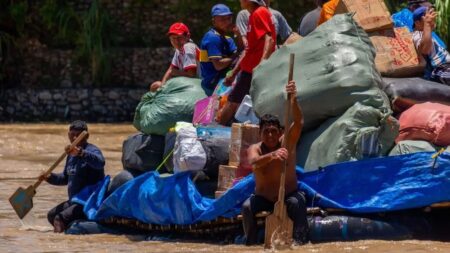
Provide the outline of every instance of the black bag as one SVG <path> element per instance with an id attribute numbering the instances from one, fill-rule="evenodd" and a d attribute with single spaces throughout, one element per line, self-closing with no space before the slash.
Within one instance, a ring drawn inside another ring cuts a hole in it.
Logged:
<path id="1" fill-rule="evenodd" d="M 224 139 L 214 138 L 210 140 L 200 140 L 201 143 L 205 151 L 207 158 L 206 164 L 204 170 L 205 174 L 213 181 L 217 181 L 218 177 L 218 170 L 220 165 L 228 164 L 229 157 L 229 153 L 230 139 Z"/>
<path id="2" fill-rule="evenodd" d="M 407 109 L 411 106 L 417 103 L 428 102 L 435 102 L 439 103 L 450 104 L 450 86 L 444 85 L 440 83 L 430 81 L 420 78 L 383 78 L 384 83 L 382 84 L 382 88 L 388 96 L 392 103 L 394 111 L 401 112 Z"/>
<path id="3" fill-rule="evenodd" d="M 165 137 L 165 141 L 164 154 L 163 156 L 164 158 L 170 154 L 173 150 L 175 145 L 177 134 L 176 132 L 168 132 Z M 173 172 L 174 165 L 173 162 L 173 152 L 166 161 L 164 165 L 166 169 L 167 172 Z"/>
<path id="4" fill-rule="evenodd" d="M 143 171 L 145 172 L 153 170 L 162 162 L 164 152 L 165 140 L 165 136 L 155 135 L 147 135 L 142 133 L 138 133 L 128 137 L 123 143 L 122 152 L 122 162 L 124 169 L 131 169 Z"/>

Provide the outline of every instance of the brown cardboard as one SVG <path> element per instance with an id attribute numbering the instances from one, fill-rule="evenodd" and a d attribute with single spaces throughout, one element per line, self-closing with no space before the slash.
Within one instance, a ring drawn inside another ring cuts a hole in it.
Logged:
<path id="1" fill-rule="evenodd" d="M 418 76 L 423 73 L 425 66 L 425 62 L 420 59 L 413 42 L 412 35 L 406 27 L 400 27 L 402 28 L 397 28 L 374 32 L 369 34 L 371 40 L 377 52 L 375 60 L 376 67 L 383 76 L 398 77 Z"/>
<path id="2" fill-rule="evenodd" d="M 215 197 L 216 199 L 221 197 L 225 192 L 226 191 L 215 191 Z"/>
<path id="3" fill-rule="evenodd" d="M 236 177 L 236 172 L 237 174 L 238 167 L 234 166 L 221 165 L 219 166 L 218 179 L 218 185 L 217 190 L 220 191 L 225 191 L 230 188 L 232 187 L 233 181 Z"/>
<path id="4" fill-rule="evenodd" d="M 388 9 L 383 0 L 340 0 L 335 13 L 336 14 L 351 12 L 355 12 L 354 20 L 367 32 L 369 32 L 386 29 L 393 28 L 393 24 L 390 13 Z"/>
<path id="5" fill-rule="evenodd" d="M 246 124 L 234 123 L 231 130 L 231 139 L 229 161 L 229 165 L 236 166 L 251 167 L 248 161 L 247 156 L 247 150 L 250 145 L 260 142 L 259 131 L 259 126 L 250 124 Z"/>

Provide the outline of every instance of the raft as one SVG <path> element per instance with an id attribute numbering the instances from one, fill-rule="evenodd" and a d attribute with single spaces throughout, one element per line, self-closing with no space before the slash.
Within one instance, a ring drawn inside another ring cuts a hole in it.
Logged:
<path id="1" fill-rule="evenodd" d="M 333 241 L 346 241 L 366 239 L 375 239 L 396 240 L 430 238 L 447 238 L 447 229 L 450 222 L 448 216 L 450 197 L 450 153 L 444 153 L 434 158 L 432 153 L 425 152 L 405 155 L 378 158 L 334 164 L 313 172 L 304 172 L 301 168 L 297 168 L 298 188 L 306 193 L 309 204 L 310 240 L 314 242 Z M 254 187 L 253 175 L 247 176 L 217 199 L 203 197 L 197 190 L 188 173 L 180 173 L 164 177 L 155 172 L 148 172 L 128 182 L 107 196 L 106 191 L 109 181 L 109 177 L 95 186 L 85 190 L 72 200 L 84 205 L 84 210 L 90 221 L 76 221 L 66 232 L 70 234 L 110 233 L 142 233 L 152 235 L 157 238 L 178 238 L 192 240 L 196 239 L 217 241 L 222 240 L 233 243 L 242 237 L 240 210 L 242 203 L 253 193 Z M 263 230 L 265 214 L 261 214 L 259 224 Z"/>

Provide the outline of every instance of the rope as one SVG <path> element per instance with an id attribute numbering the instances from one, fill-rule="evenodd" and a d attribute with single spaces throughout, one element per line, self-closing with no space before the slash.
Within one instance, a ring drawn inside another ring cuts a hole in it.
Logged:
<path id="1" fill-rule="evenodd" d="M 159 171 L 162 167 L 167 161 L 172 154 L 173 154 L 174 150 L 173 148 L 166 156 L 163 160 L 158 166 L 155 171 L 159 172 Z"/>

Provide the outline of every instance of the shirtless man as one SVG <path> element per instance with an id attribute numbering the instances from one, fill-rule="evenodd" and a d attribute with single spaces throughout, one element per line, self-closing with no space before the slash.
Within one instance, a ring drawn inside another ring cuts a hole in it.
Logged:
<path id="1" fill-rule="evenodd" d="M 296 98 L 296 86 L 295 81 L 291 81 L 286 87 L 286 92 L 291 96 L 290 105 L 292 109 L 294 122 L 290 126 L 287 139 L 286 148 L 282 148 L 283 130 L 278 119 L 274 116 L 265 114 L 260 121 L 260 130 L 261 142 L 260 142 L 249 147 L 248 152 L 249 160 L 252 165 L 256 184 L 255 194 L 245 201 L 242 208 L 243 221 L 244 231 L 247 239 L 246 244 L 251 245 L 257 243 L 257 226 L 255 216 L 258 213 L 264 211 L 273 211 L 274 205 L 278 198 L 281 171 L 286 161 L 286 184 L 285 189 L 286 195 L 285 199 L 288 215 L 294 222 L 293 239 L 298 244 L 306 243 L 307 237 L 308 225 L 306 217 L 306 202 L 304 193 L 299 191 L 297 187 L 296 166 L 296 146 L 300 136 L 303 125 L 303 115 Z"/>

